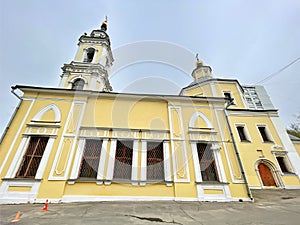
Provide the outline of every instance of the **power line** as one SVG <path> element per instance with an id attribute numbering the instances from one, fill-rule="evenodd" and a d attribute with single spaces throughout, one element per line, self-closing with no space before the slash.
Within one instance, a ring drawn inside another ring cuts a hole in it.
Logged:
<path id="1" fill-rule="evenodd" d="M 295 63 L 299 60 L 300 60 L 300 57 L 297 58 L 288 64 L 286 65 L 276 72 L 273 73 L 269 75 L 263 79 L 255 83 L 256 84 L 260 84 L 265 82 L 271 79 L 275 76 L 279 74 L 281 72 L 289 67 Z"/>

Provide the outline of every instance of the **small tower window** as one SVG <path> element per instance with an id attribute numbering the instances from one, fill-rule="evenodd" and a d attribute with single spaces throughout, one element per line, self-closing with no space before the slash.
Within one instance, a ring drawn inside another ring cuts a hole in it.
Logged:
<path id="1" fill-rule="evenodd" d="M 80 79 L 77 79 L 73 82 L 72 87 L 73 90 L 83 90 L 84 84 L 85 84 L 84 80 L 79 78 Z"/>
<path id="2" fill-rule="evenodd" d="M 92 62 L 95 54 L 95 49 L 93 48 L 89 48 L 87 49 L 86 50 L 86 56 L 85 54 L 84 62 Z"/>

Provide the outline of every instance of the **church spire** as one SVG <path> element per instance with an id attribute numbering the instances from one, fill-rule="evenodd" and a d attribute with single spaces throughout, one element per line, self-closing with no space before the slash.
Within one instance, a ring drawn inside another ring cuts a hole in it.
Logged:
<path id="1" fill-rule="evenodd" d="M 110 45 L 110 38 L 106 32 L 107 28 L 107 16 L 105 20 L 102 24 L 100 30 L 99 28 L 92 31 L 89 36 L 86 32 L 79 39 L 78 50 L 73 61 L 69 64 L 65 64 L 62 68 L 63 72 L 59 86 L 71 89 L 89 90 L 98 91 L 112 91 L 112 88 L 109 82 L 108 76 L 109 70 L 112 65 L 113 59 L 112 53 Z"/>

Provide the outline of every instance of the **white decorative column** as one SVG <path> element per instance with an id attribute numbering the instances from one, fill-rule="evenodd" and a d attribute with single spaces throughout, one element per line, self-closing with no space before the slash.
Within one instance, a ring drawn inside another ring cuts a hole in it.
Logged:
<path id="1" fill-rule="evenodd" d="M 106 139 L 103 139 L 101 150 L 99 163 L 97 175 L 97 180 L 100 180 L 96 182 L 98 183 L 96 184 L 101 184 L 103 183 L 104 175 L 105 164 L 107 152 L 108 140 L 108 138 L 104 138 Z"/>
<path id="2" fill-rule="evenodd" d="M 163 143 L 163 147 L 164 163 L 164 175 L 167 187 L 168 186 L 172 186 L 172 174 L 171 170 L 170 155 L 170 150 L 169 145 L 170 147 L 170 141 L 164 141 Z"/>
<path id="3" fill-rule="evenodd" d="M 147 176 L 147 142 L 146 140 L 142 140 L 141 158 L 141 171 L 140 178 L 141 182 L 140 180 L 140 185 L 144 186 L 146 184 Z"/>
<path id="4" fill-rule="evenodd" d="M 111 139 L 111 143 L 109 155 L 108 164 L 107 168 L 106 181 L 104 182 L 106 185 L 110 185 L 113 178 L 114 166 L 115 160 L 116 148 L 117 140 L 115 139 Z"/>
<path id="5" fill-rule="evenodd" d="M 134 140 L 133 145 L 133 149 L 132 166 L 132 171 L 131 175 L 132 185 L 138 185 L 138 180 L 137 182 L 138 178 L 138 146 L 139 142 L 138 140 Z"/>
<path id="6" fill-rule="evenodd" d="M 79 172 L 80 166 L 82 159 L 84 148 L 85 143 L 85 139 L 79 139 L 78 146 L 76 152 L 74 161 L 73 166 L 70 177 L 71 180 L 74 180 L 78 178 L 78 174 Z M 74 184 L 74 181 L 70 181 L 69 184 Z"/>

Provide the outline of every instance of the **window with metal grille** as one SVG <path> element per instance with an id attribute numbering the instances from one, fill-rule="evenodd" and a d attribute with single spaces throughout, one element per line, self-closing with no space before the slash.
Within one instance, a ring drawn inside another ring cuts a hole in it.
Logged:
<path id="1" fill-rule="evenodd" d="M 28 147 L 24 156 L 20 167 L 17 173 L 16 177 L 19 178 L 34 178 L 38 169 L 41 160 L 45 150 L 47 144 L 49 139 L 48 137 L 34 137 L 34 136 L 30 138 L 30 139 Z"/>
<path id="2" fill-rule="evenodd" d="M 96 178 L 97 176 L 98 167 L 99 163 L 100 156 L 102 145 L 102 140 L 86 140 L 85 145 L 84 153 L 82 159 L 80 169 L 79 177 L 83 177 Z"/>
<path id="3" fill-rule="evenodd" d="M 163 181 L 164 179 L 164 166 L 163 147 L 163 143 L 161 142 L 148 142 L 147 145 L 147 180 L 159 180 Z"/>
<path id="4" fill-rule="evenodd" d="M 264 126 L 259 126 L 258 128 L 262 138 L 264 142 L 271 142 L 271 141 L 266 131 L 266 127 Z"/>
<path id="5" fill-rule="evenodd" d="M 133 146 L 133 141 L 117 141 L 116 153 L 115 158 L 114 175 L 114 179 L 129 180 L 131 179 L 132 164 Z"/>
<path id="6" fill-rule="evenodd" d="M 244 126 L 238 126 L 236 127 L 241 141 L 248 141 L 248 140 L 245 133 Z"/>
<path id="7" fill-rule="evenodd" d="M 201 143 L 197 143 L 197 149 L 198 157 L 200 165 L 201 173 L 203 182 L 204 181 L 218 181 L 217 168 L 216 170 L 215 160 L 213 155 L 213 151 L 211 149 L 211 144 Z"/>

